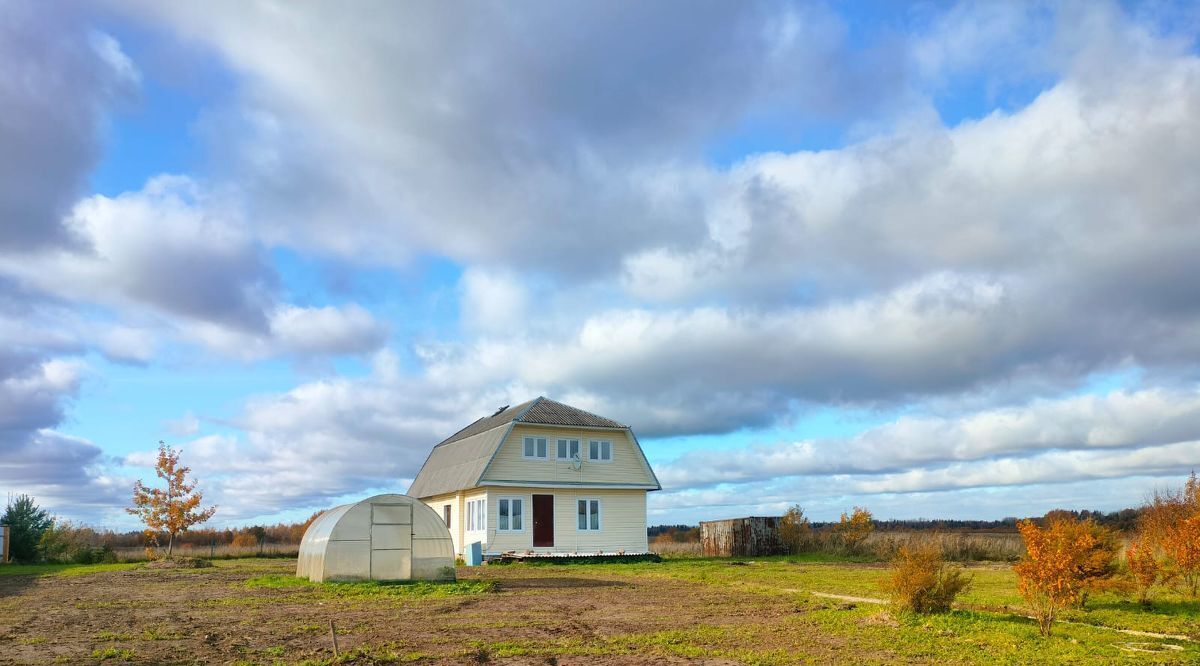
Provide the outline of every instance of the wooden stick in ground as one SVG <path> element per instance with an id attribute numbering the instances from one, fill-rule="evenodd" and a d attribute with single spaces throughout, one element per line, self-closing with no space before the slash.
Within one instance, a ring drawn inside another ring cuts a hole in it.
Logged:
<path id="1" fill-rule="evenodd" d="M 339 657 L 339 651 L 338 644 L 334 622 L 331 618 L 329 621 L 329 625 L 333 646 L 333 652 L 335 658 Z"/>

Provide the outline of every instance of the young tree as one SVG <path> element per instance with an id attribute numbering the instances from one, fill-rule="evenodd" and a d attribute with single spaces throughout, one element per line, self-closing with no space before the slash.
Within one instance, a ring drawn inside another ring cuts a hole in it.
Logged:
<path id="1" fill-rule="evenodd" d="M 200 508 L 202 493 L 196 489 L 196 482 L 188 480 L 189 467 L 179 465 L 179 452 L 160 441 L 155 471 L 157 476 L 166 482 L 166 489 L 146 487 L 139 479 L 134 485 L 133 507 L 126 509 L 128 513 L 138 516 L 147 527 L 147 535 L 155 537 L 161 531 L 168 535 L 167 557 L 171 555 L 175 536 L 193 525 L 205 522 L 215 513 L 216 507 Z"/>
<path id="2" fill-rule="evenodd" d="M 51 525 L 53 521 L 50 515 L 34 503 L 34 498 L 23 494 L 11 499 L 2 518 L 0 516 L 0 524 L 10 525 L 10 534 L 9 555 L 12 560 L 22 563 L 36 562 L 38 555 L 38 544 L 43 534 Z"/>
<path id="3" fill-rule="evenodd" d="M 789 553 L 799 553 L 811 536 L 811 526 L 800 505 L 792 505 L 782 517 L 780 524 L 780 539 Z"/>
<path id="4" fill-rule="evenodd" d="M 1014 566 L 1018 579 L 1018 590 L 1030 605 L 1042 635 L 1048 636 L 1056 616 L 1063 608 L 1078 604 L 1085 593 L 1088 585 L 1089 560 L 1097 550 L 1098 537 L 1092 521 L 1079 521 L 1067 516 L 1052 516 L 1045 521 L 1047 525 L 1040 527 L 1031 520 L 1020 521 L 1017 526 L 1022 536 L 1026 550 L 1024 557 Z"/>
<path id="5" fill-rule="evenodd" d="M 838 534 L 846 548 L 852 552 L 857 552 L 874 530 L 873 516 L 867 509 L 855 506 L 851 515 L 843 513 L 838 524 L 834 527 L 835 533 Z"/>
<path id="6" fill-rule="evenodd" d="M 1140 527 L 1143 534 L 1166 555 L 1175 573 L 1183 582 L 1192 597 L 1196 597 L 1200 588 L 1200 480 L 1193 471 L 1182 488 L 1156 491 L 1143 511 L 1140 520 Z"/>
<path id="7" fill-rule="evenodd" d="M 1126 551 L 1126 562 L 1129 576 L 1137 593 L 1138 601 L 1144 605 L 1150 605 L 1150 594 L 1152 587 L 1163 580 L 1163 571 L 1152 547 L 1145 538 L 1132 541 Z"/>

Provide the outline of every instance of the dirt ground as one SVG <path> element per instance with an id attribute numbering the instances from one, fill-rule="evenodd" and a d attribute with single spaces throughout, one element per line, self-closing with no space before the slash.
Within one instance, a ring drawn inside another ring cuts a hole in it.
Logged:
<path id="1" fill-rule="evenodd" d="M 246 581 L 270 574 L 294 574 L 294 560 L 241 560 L 199 570 L 112 571 L 75 576 L 0 576 L 0 663 L 83 663 L 132 661 L 142 663 L 267 663 L 326 662 L 333 657 L 329 621 L 335 621 L 342 658 L 353 663 L 412 661 L 423 663 L 606 664 L 737 663 L 741 660 L 660 649 L 678 628 L 753 626 L 757 651 L 773 623 L 804 610 L 785 597 L 744 594 L 729 589 L 661 578 L 581 571 L 571 566 L 459 568 L 459 580 L 485 579 L 496 582 L 492 591 L 454 596 L 334 598 L 314 587 L 247 587 Z M 816 631 L 800 636 L 791 631 L 775 635 L 780 649 L 802 649 L 816 661 L 838 661 L 839 640 Z"/>

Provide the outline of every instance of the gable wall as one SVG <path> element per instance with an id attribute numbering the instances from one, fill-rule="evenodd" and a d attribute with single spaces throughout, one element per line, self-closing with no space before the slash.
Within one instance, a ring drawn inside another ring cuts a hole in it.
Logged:
<path id="1" fill-rule="evenodd" d="M 600 483 L 653 485 L 655 483 L 627 431 L 621 430 L 600 430 L 573 428 L 562 426 L 535 426 L 516 423 L 484 475 L 481 485 L 494 481 L 565 483 Z M 560 438 L 580 439 L 583 462 L 580 470 L 572 470 L 569 461 L 555 459 L 556 441 Z M 525 436 L 546 437 L 548 444 L 549 460 L 523 458 L 523 440 Z M 613 461 L 599 462 L 587 460 L 589 439 L 609 440 L 613 446 Z"/>

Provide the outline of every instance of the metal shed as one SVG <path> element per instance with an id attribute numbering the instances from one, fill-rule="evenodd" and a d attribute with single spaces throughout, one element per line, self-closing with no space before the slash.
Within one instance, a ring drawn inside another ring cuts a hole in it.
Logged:
<path id="1" fill-rule="evenodd" d="M 382 494 L 354 503 L 336 507 L 321 514 L 307 529 L 300 546 L 297 575 L 315 581 L 345 581 L 442 580 L 453 579 L 455 561 L 451 536 L 441 518 L 434 510 L 413 497 L 397 494 Z"/>
<path id="2" fill-rule="evenodd" d="M 702 554 L 706 556 L 728 557 L 735 556 L 762 556 L 783 554 L 787 552 L 780 536 L 781 517 L 746 517 L 713 521 L 700 521 Z"/>

